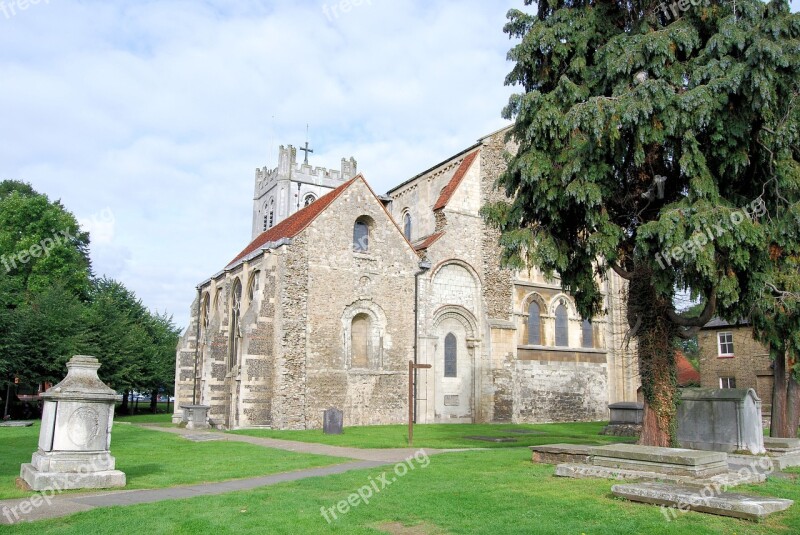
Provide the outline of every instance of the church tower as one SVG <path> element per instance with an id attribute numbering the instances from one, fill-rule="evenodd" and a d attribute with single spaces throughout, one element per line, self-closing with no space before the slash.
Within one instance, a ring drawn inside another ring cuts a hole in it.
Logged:
<path id="1" fill-rule="evenodd" d="M 348 160 L 342 157 L 340 170 L 331 170 L 320 167 L 312 167 L 308 162 L 308 153 L 314 151 L 306 147 L 299 150 L 307 152 L 303 163 L 297 164 L 297 149 L 290 144 L 288 147 L 280 146 L 278 167 L 271 170 L 265 167 L 256 171 L 252 235 L 253 239 L 319 198 L 357 175 L 357 161 L 352 157 Z"/>

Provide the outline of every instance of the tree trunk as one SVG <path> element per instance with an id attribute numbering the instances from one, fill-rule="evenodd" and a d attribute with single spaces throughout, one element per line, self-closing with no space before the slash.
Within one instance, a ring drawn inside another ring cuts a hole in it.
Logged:
<path id="1" fill-rule="evenodd" d="M 800 427 L 800 386 L 794 373 L 793 368 L 795 364 L 794 360 L 790 358 L 789 363 L 787 398 L 786 418 L 788 438 L 798 438 L 798 427 Z"/>
<path id="2" fill-rule="evenodd" d="M 777 438 L 788 438 L 787 405 L 788 386 L 786 374 L 786 368 L 785 353 L 771 346 L 771 352 L 773 359 L 773 374 L 774 380 L 772 410 L 770 428 L 770 436 Z"/>
<path id="3" fill-rule="evenodd" d="M 151 391 L 151 398 L 150 405 L 151 413 L 153 414 L 157 414 L 158 402 L 158 389 L 156 389 Z"/>
<path id="4" fill-rule="evenodd" d="M 669 319 L 666 312 L 671 305 L 666 301 L 657 297 L 653 287 L 651 273 L 645 270 L 635 273 L 629 287 L 628 304 L 628 321 L 637 339 L 640 374 L 645 405 L 643 424 L 639 444 L 651 446 L 672 447 L 677 445 L 676 428 L 677 376 L 675 350 L 672 344 L 675 334 L 675 327 Z"/>
<path id="5" fill-rule="evenodd" d="M 128 400 L 129 392 L 128 390 L 124 390 L 122 398 L 122 401 L 119 412 L 122 415 L 126 414 L 128 410 L 128 404 L 129 406 Z"/>

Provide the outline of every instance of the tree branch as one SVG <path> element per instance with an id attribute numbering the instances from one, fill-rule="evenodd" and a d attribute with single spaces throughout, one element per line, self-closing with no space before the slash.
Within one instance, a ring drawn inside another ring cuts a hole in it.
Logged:
<path id="1" fill-rule="evenodd" d="M 617 275 L 626 280 L 631 281 L 633 276 L 632 274 L 626 271 L 614 262 L 608 262 L 609 266 Z"/>
<path id="2" fill-rule="evenodd" d="M 706 305 L 702 313 L 696 318 L 687 318 L 677 313 L 670 307 L 666 312 L 668 317 L 672 322 L 681 327 L 685 327 L 689 328 L 694 327 L 702 327 L 709 322 L 712 318 L 716 309 L 716 304 L 717 300 L 715 287 L 711 292 L 711 296 L 707 301 Z"/>

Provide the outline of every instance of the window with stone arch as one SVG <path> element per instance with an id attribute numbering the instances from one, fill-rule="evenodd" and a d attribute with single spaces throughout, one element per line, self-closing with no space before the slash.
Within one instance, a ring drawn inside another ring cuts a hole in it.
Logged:
<path id="1" fill-rule="evenodd" d="M 353 319 L 351 325 L 351 368 L 370 368 L 370 342 L 372 323 L 370 316 L 364 313 L 356 315 Z"/>
<path id="2" fill-rule="evenodd" d="M 410 214 L 407 210 L 403 217 L 403 231 L 404 235 L 408 241 L 411 241 L 412 233 L 412 219 Z"/>
<path id="3" fill-rule="evenodd" d="M 582 347 L 587 348 L 594 348 L 594 338 L 593 327 L 592 322 L 585 318 L 582 323 Z"/>
<path id="4" fill-rule="evenodd" d="M 238 363 L 241 338 L 239 327 L 241 312 L 242 286 L 240 280 L 236 279 L 234 283 L 231 295 L 230 333 L 230 342 L 229 347 L 230 351 L 229 358 L 229 369 L 233 369 Z"/>
<path id="5" fill-rule="evenodd" d="M 207 293 L 205 293 L 202 300 L 201 311 L 200 324 L 202 333 L 206 332 L 210 322 L 210 316 L 211 312 L 210 307 L 210 295 Z"/>
<path id="6" fill-rule="evenodd" d="M 562 302 L 555 308 L 555 345 L 559 347 L 569 347 L 568 313 L 567 306 Z"/>
<path id="7" fill-rule="evenodd" d="M 316 198 L 313 194 L 309 194 L 304 197 L 303 205 L 304 207 L 308 207 L 310 205 L 314 202 L 315 202 Z"/>
<path id="8" fill-rule="evenodd" d="M 369 252 L 369 241 L 370 235 L 371 219 L 366 216 L 362 216 L 356 220 L 353 230 L 353 248 L 354 252 L 365 253 Z"/>
<path id="9" fill-rule="evenodd" d="M 248 298 L 248 304 L 253 303 L 257 298 L 259 294 L 260 284 L 260 271 L 255 271 L 251 276 L 249 281 L 247 294 Z"/>
<path id="10" fill-rule="evenodd" d="M 541 320 L 541 309 L 539 304 L 536 300 L 532 300 L 529 305 L 528 310 L 528 319 L 527 323 L 528 333 L 527 345 L 542 345 Z"/>
<path id="11" fill-rule="evenodd" d="M 457 378 L 458 374 L 458 345 L 456 336 L 452 333 L 448 333 L 445 338 L 444 363 L 444 377 L 449 378 Z"/>

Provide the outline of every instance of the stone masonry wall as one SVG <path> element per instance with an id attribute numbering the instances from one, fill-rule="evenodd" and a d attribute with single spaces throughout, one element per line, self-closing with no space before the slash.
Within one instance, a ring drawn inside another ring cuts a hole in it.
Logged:
<path id="1" fill-rule="evenodd" d="M 407 365 L 413 357 L 414 331 L 414 274 L 418 269 L 419 258 L 410 247 L 395 224 L 364 182 L 357 180 L 347 189 L 302 233 L 309 252 L 307 300 L 308 319 L 305 333 L 307 352 L 306 426 L 320 429 L 324 410 L 333 407 L 343 410 L 345 426 L 402 423 L 407 415 Z M 352 365 L 351 326 L 355 315 L 369 316 L 368 347 L 369 365 Z M 353 252 L 353 226 L 359 217 L 369 221 L 369 239 L 367 252 Z"/>

